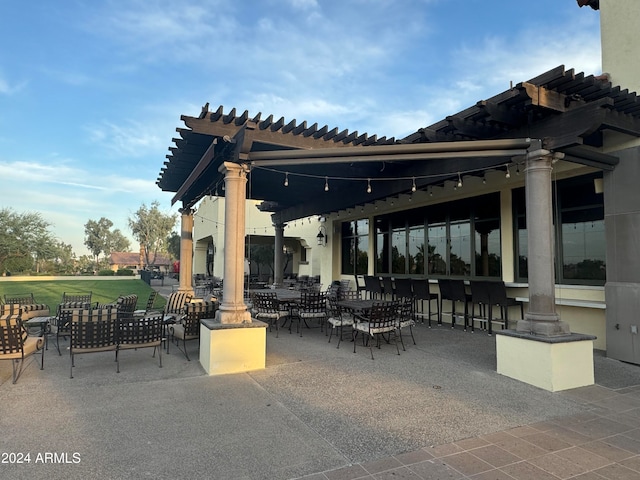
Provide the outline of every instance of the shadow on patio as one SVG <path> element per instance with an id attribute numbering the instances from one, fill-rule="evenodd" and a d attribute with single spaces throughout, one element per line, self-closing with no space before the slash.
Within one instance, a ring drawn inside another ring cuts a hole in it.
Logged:
<path id="1" fill-rule="evenodd" d="M 475 473 L 489 472 L 497 478 L 564 478 L 594 470 L 606 478 L 606 471 L 639 473 L 640 456 L 640 368 L 596 355 L 596 380 L 599 385 L 553 394 L 499 375 L 495 371 L 495 336 L 420 325 L 414 329 L 417 345 L 406 342 L 407 351 L 398 356 L 393 346 L 383 344 L 371 361 L 368 349 L 344 341 L 339 348 L 317 329 L 305 330 L 303 338 L 281 330 L 279 338 L 267 333 L 267 369 L 246 374 L 207 377 L 197 361 L 188 362 L 176 349 L 163 357 L 163 368 L 159 368 L 149 349 L 121 352 L 121 374 L 116 373 L 112 353 L 77 356 L 73 379 L 69 378 L 69 355 L 58 356 L 51 344 L 46 354 L 44 372 L 32 360 L 16 385 L 10 385 L 11 367 L 6 361 L 0 364 L 3 452 L 31 452 L 31 464 L 2 465 L 10 478 L 32 478 L 34 474 L 55 478 L 175 478 L 284 479 L 305 476 L 321 479 L 356 478 L 465 478 Z M 70 463 L 36 463 L 37 453 L 67 454 Z M 187 346 L 193 359 L 197 358 L 196 344 Z M 74 452 L 79 454 L 79 463 L 72 462 Z"/>

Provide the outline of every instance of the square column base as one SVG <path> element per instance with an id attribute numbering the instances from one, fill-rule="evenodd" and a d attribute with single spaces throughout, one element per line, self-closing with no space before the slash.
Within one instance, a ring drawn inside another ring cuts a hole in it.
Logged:
<path id="1" fill-rule="evenodd" d="M 254 320 L 250 323 L 236 324 L 222 324 L 212 319 L 202 319 L 200 327 L 200 362 L 208 375 L 216 375 L 246 372 L 266 368 L 266 323 Z"/>
<path id="2" fill-rule="evenodd" d="M 553 392 L 571 389 L 594 384 L 593 341 L 596 337 L 590 335 L 576 334 L 570 334 L 557 337 L 542 337 L 534 335 L 520 333 L 513 330 L 503 330 L 496 333 L 497 372 L 501 374 L 543 389 Z"/>

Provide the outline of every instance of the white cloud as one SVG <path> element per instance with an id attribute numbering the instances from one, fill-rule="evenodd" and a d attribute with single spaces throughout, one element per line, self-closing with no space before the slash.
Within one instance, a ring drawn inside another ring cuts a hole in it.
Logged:
<path id="1" fill-rule="evenodd" d="M 318 8 L 318 4 L 317 0 L 288 0 L 291 5 L 295 8 L 303 10 L 316 9 Z"/>
<path id="2" fill-rule="evenodd" d="M 87 125 L 85 129 L 89 135 L 89 141 L 98 145 L 106 151 L 111 151 L 115 156 L 134 158 L 142 157 L 151 154 L 158 154 L 166 148 L 166 137 L 162 136 L 152 123 L 144 123 L 132 120 L 116 124 L 116 122 L 105 120 L 97 124 Z"/>
<path id="3" fill-rule="evenodd" d="M 0 71 L 0 94 L 5 95 L 12 95 L 21 91 L 25 88 L 28 82 L 24 81 L 19 83 L 13 84 L 3 76 Z"/>

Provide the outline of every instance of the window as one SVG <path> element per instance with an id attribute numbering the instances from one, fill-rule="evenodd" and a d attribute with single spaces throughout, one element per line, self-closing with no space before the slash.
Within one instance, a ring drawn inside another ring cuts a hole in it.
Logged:
<path id="1" fill-rule="evenodd" d="M 560 277 L 564 283 L 597 283 L 604 284 L 606 259 L 603 195 L 595 193 L 593 176 L 565 180 L 558 183 L 559 221 L 555 224 L 560 224 L 561 228 L 559 232 L 558 250 L 563 261 L 557 262 L 560 266 Z"/>
<path id="2" fill-rule="evenodd" d="M 475 275 L 479 277 L 501 277 L 501 249 L 499 209 L 496 210 L 490 203 L 477 204 L 474 212 L 475 216 L 474 220 L 475 242 Z"/>
<path id="3" fill-rule="evenodd" d="M 424 264 L 425 266 L 425 229 L 423 225 L 419 226 L 413 226 L 409 227 L 408 244 L 408 273 L 421 275 L 425 273 Z"/>
<path id="4" fill-rule="evenodd" d="M 391 237 L 392 256 L 391 261 L 391 274 L 402 274 L 406 273 L 407 247 L 407 231 L 405 221 L 398 221 L 401 219 L 396 219 L 396 223 L 392 224 Z"/>
<path id="5" fill-rule="evenodd" d="M 603 285 L 606 279 L 606 250 L 604 220 L 604 207 L 602 195 L 595 193 L 594 180 L 602 175 L 587 175 L 554 182 L 554 210 L 553 215 L 555 232 L 556 278 L 558 283 Z M 525 212 L 525 189 L 521 188 L 514 191 L 513 197 L 516 232 L 516 249 L 518 260 L 516 278 L 525 282 L 528 278 L 527 259 L 527 234 Z"/>
<path id="6" fill-rule="evenodd" d="M 368 233 L 368 218 L 350 222 L 343 222 L 341 226 L 342 236 L 341 250 L 342 266 L 342 274 L 366 274 L 368 269 L 368 248 L 369 244 Z"/>
<path id="7" fill-rule="evenodd" d="M 500 206 L 498 193 L 468 200 L 464 200 L 414 209 L 402 212 L 376 217 L 376 274 L 390 273 L 394 274 L 442 276 L 500 276 Z"/>
<path id="8" fill-rule="evenodd" d="M 380 219 L 377 219 L 375 223 L 376 227 L 376 259 L 375 272 L 382 274 L 385 273 L 389 273 L 389 265 L 387 260 L 389 257 L 389 236 L 386 223 Z"/>

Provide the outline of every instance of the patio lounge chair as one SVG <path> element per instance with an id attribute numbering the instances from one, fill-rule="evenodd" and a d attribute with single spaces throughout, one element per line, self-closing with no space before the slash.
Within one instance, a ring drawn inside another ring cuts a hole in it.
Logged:
<path id="1" fill-rule="evenodd" d="M 56 347 L 59 355 L 61 355 L 60 344 L 59 346 L 60 338 L 68 338 L 71 333 L 71 326 L 70 324 L 72 311 L 77 310 L 88 310 L 92 307 L 90 301 L 71 301 L 69 302 L 65 302 L 58 305 L 55 317 L 52 318 L 50 323 L 51 333 L 56 335 Z"/>
<path id="2" fill-rule="evenodd" d="M 213 301 L 206 301 L 199 303 L 190 303 L 185 305 L 185 317 L 178 323 L 169 326 L 169 333 L 172 340 L 175 339 L 177 346 L 184 354 L 188 361 L 190 360 L 186 347 L 186 342 L 192 340 L 199 340 L 200 336 L 200 321 L 205 318 L 213 318 L 218 307 L 218 303 Z M 179 340 L 182 340 L 182 349 L 180 349 Z M 167 346 L 167 354 L 169 354 L 169 343 Z"/>
<path id="3" fill-rule="evenodd" d="M 28 293 L 26 294 L 4 295 L 4 304 L 17 304 L 21 306 L 23 310 L 21 315 L 21 319 L 23 322 L 31 318 L 49 316 L 50 314 L 50 309 L 48 305 L 36 302 L 33 293 Z"/>
<path id="4" fill-rule="evenodd" d="M 158 292 L 154 290 L 150 294 L 147 300 L 146 307 L 144 310 L 140 309 L 134 311 L 134 317 L 143 317 L 149 315 L 154 312 L 153 308 Z M 156 313 L 160 313 L 158 310 Z"/>
<path id="5" fill-rule="evenodd" d="M 118 344 L 118 321 L 117 308 L 109 306 L 104 308 L 86 309 L 65 309 L 62 314 L 69 326 L 70 334 L 69 350 L 70 354 L 70 378 L 73 378 L 74 356 L 78 354 L 109 352 L 115 352 L 116 366 L 119 373 L 119 364 L 117 352 Z"/>
<path id="6" fill-rule="evenodd" d="M 71 293 L 63 292 L 61 303 L 91 303 L 92 297 L 92 292 L 75 292 Z"/>
<path id="7" fill-rule="evenodd" d="M 12 364 L 12 383 L 15 384 L 23 370 L 25 360 L 31 355 L 41 350 L 41 371 L 44 366 L 44 347 L 45 341 L 44 337 L 35 337 L 29 336 L 22 323 L 20 308 L 15 308 L 16 304 L 2 305 L 0 312 L 0 360 L 10 360 Z"/>
<path id="8" fill-rule="evenodd" d="M 144 348 L 153 348 L 153 358 L 157 350 L 158 353 L 159 367 L 162 368 L 162 360 L 160 347 L 164 338 L 164 326 L 162 314 L 134 319 L 133 316 L 123 316 L 118 319 L 117 342 L 117 349 L 116 356 L 118 357 L 119 351 L 124 350 Z"/>

